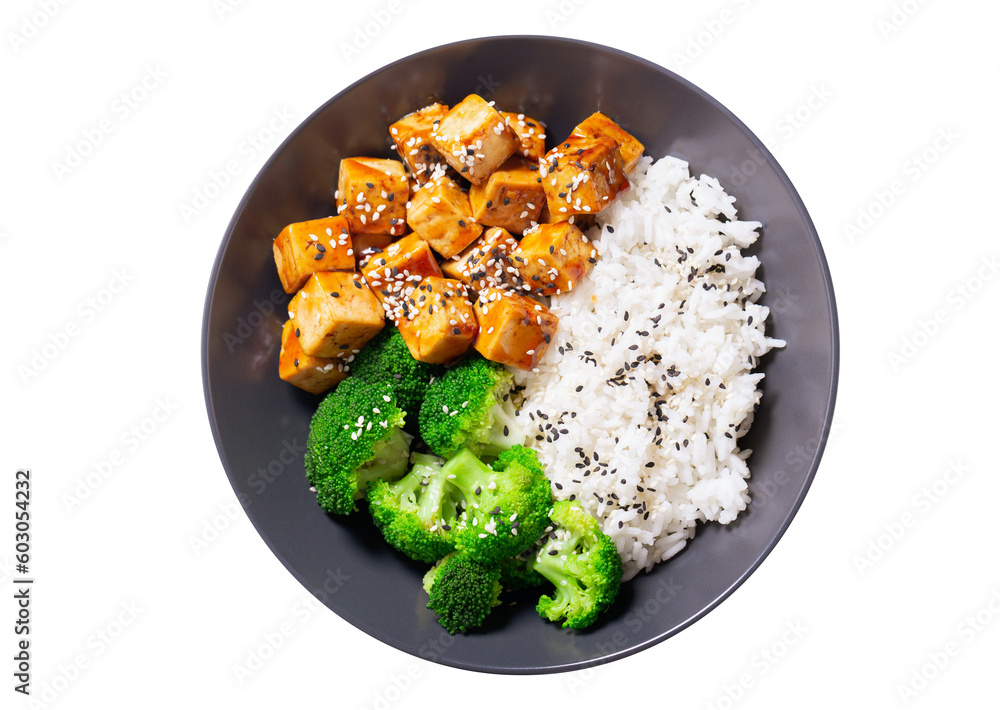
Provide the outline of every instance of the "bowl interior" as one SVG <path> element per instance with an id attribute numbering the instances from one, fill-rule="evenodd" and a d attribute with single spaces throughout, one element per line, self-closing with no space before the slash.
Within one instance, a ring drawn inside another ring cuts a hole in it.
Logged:
<path id="1" fill-rule="evenodd" d="M 792 185 L 762 144 L 731 113 L 699 89 L 665 69 L 616 50 L 577 41 L 537 37 L 499 37 L 447 45 L 398 61 L 354 84 L 319 108 L 280 146 L 252 184 L 236 212 L 221 247 L 206 300 L 202 364 L 208 410 L 222 461 L 239 499 L 263 539 L 293 575 L 330 609 L 367 633 L 403 651 L 444 664 L 482 671 L 524 673 L 568 670 L 620 658 L 671 636 L 717 605 L 753 571 L 784 532 L 809 487 L 823 449 L 835 399 L 838 358 L 836 310 L 829 273 L 815 229 Z M 382 540 L 363 510 L 343 520 L 325 515 L 308 489 L 302 462 L 309 420 L 319 399 L 278 380 L 276 369 L 280 333 L 289 298 L 281 289 L 273 263 L 271 241 L 286 224 L 334 214 L 333 195 L 339 159 L 356 155 L 394 157 L 386 128 L 394 120 L 436 98 L 452 104 L 474 91 L 506 110 L 524 112 L 545 122 L 550 146 L 596 109 L 611 115 L 644 143 L 653 157 L 671 154 L 689 161 L 693 173 L 714 175 L 735 198 L 742 217 L 763 222 L 762 236 L 755 248 L 768 291 L 762 302 L 772 309 L 768 333 L 789 343 L 764 359 L 763 402 L 745 446 L 755 451 L 750 459 L 752 504 L 735 525 L 704 525 L 685 551 L 667 563 L 629 582 L 606 619 L 587 632 L 568 632 L 538 618 L 531 597 L 498 608 L 482 633 L 451 637 L 425 607 L 421 578 L 425 568 L 395 553 Z"/>

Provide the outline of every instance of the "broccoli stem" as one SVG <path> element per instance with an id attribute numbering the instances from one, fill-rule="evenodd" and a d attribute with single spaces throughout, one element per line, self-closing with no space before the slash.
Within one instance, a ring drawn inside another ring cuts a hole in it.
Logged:
<path id="1" fill-rule="evenodd" d="M 540 574 L 555 585 L 558 590 L 570 584 L 579 590 L 579 580 L 567 571 L 567 561 L 562 559 L 565 554 L 568 558 L 577 554 L 576 548 L 581 536 L 572 532 L 568 537 L 548 541 L 539 551 L 533 568 Z M 550 554 L 553 550 L 557 554 Z"/>
<path id="2" fill-rule="evenodd" d="M 405 473 L 409 458 L 409 447 L 413 437 L 400 429 L 396 429 L 391 435 L 375 446 L 373 458 L 365 467 L 358 469 L 357 474 L 358 485 L 357 490 L 361 496 L 372 481 L 380 479 L 392 481 L 399 478 Z"/>
<path id="3" fill-rule="evenodd" d="M 493 425 L 490 432 L 488 444 L 484 453 L 491 455 L 496 455 L 518 444 L 524 444 L 526 436 L 525 431 L 517 421 L 516 416 L 516 411 L 509 397 L 504 400 L 497 402 L 492 409 Z"/>
<path id="4" fill-rule="evenodd" d="M 494 471 L 469 450 L 463 448 L 460 452 L 450 459 L 441 470 L 441 477 L 446 483 L 456 487 L 465 499 L 466 509 L 471 508 L 473 503 L 481 492 L 488 487 Z M 480 493 L 475 493 L 479 489 Z"/>

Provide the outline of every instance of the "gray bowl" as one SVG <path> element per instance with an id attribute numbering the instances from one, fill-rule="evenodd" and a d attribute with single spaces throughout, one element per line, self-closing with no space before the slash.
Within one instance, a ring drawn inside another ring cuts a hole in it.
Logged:
<path id="1" fill-rule="evenodd" d="M 563 39 L 524 36 L 487 38 L 450 44 L 402 59 L 353 84 L 317 110 L 276 150 L 243 197 L 223 239 L 208 289 L 203 326 L 203 378 L 209 417 L 221 459 L 240 502 L 262 538 L 290 572 L 326 606 L 359 629 L 405 652 L 453 667 L 500 673 L 536 673 L 573 670 L 624 657 L 671 637 L 711 610 L 747 579 L 779 540 L 802 502 L 818 466 L 832 418 L 838 375 L 838 326 L 831 278 L 815 228 L 793 186 L 761 142 L 723 106 L 687 81 L 648 61 L 607 47 Z M 482 632 L 450 637 L 426 608 L 420 581 L 426 566 L 407 560 L 386 545 L 363 509 L 349 518 L 331 518 L 320 509 L 306 482 L 302 460 L 310 417 L 319 400 L 279 380 L 276 369 L 281 327 L 289 300 L 280 287 L 271 255 L 271 241 L 287 223 L 330 215 L 339 159 L 360 154 L 393 157 L 386 127 L 394 120 L 436 98 L 453 104 L 472 91 L 548 123 L 550 145 L 596 109 L 611 115 L 639 138 L 654 157 L 672 154 L 690 162 L 693 173 L 715 175 L 735 198 L 742 217 L 763 222 L 762 237 L 755 247 L 768 293 L 762 301 L 772 309 L 768 333 L 789 343 L 764 359 L 763 402 L 745 446 L 752 448 L 751 506 L 734 525 L 704 525 L 689 546 L 673 560 L 630 581 L 605 619 L 586 632 L 572 632 L 540 619 L 533 608 L 537 594 L 497 608 Z"/>

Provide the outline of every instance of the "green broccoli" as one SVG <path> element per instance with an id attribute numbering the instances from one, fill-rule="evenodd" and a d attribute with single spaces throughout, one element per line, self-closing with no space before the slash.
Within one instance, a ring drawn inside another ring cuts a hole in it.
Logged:
<path id="1" fill-rule="evenodd" d="M 503 366 L 486 359 L 474 352 L 432 382 L 427 389 L 419 415 L 419 432 L 424 441 L 435 454 L 446 458 L 454 455 L 463 445 L 479 456 L 494 456 L 516 444 L 525 444 L 526 432 L 516 422 L 515 409 L 509 395 L 513 384 L 512 374 Z"/>
<path id="2" fill-rule="evenodd" d="M 561 626 L 578 629 L 588 627 L 613 603 L 619 590 L 622 574 L 622 561 L 614 543 L 601 529 L 597 521 L 583 509 L 578 501 L 557 501 L 553 506 L 550 516 L 554 529 L 528 566 L 555 585 L 554 596 L 542 596 L 536 608 L 540 615 L 551 621 L 564 620 Z"/>
<path id="3" fill-rule="evenodd" d="M 550 485 L 533 449 L 516 445 L 510 449 L 503 451 L 491 467 L 484 463 L 467 448 L 463 448 L 444 465 L 440 473 L 448 479 L 449 485 L 460 492 L 464 505 L 453 531 L 456 548 L 464 550 L 481 562 L 498 564 L 502 560 L 514 556 L 531 546 L 543 532 L 548 522 L 547 517 L 552 501 Z"/>
<path id="4" fill-rule="evenodd" d="M 369 510 L 376 525 L 391 545 L 410 557 L 423 562 L 434 563 L 453 550 L 455 546 L 450 532 L 456 518 L 458 505 L 464 502 L 451 495 L 447 478 L 440 472 L 445 461 L 429 454 L 412 454 L 413 467 L 402 479 L 393 482 L 376 481 L 368 489 Z"/>
<path id="5" fill-rule="evenodd" d="M 356 509 L 356 500 L 362 498 L 369 483 L 378 479 L 394 480 L 405 474 L 411 437 L 402 430 L 406 415 L 397 405 L 391 386 L 386 383 L 371 383 L 350 376 L 323 399 L 312 417 L 305 455 L 305 467 L 309 483 L 316 488 L 318 502 L 327 511 L 338 514 L 346 514 Z"/>
<path id="6" fill-rule="evenodd" d="M 398 406 L 405 412 L 411 415 L 410 419 L 413 424 L 417 423 L 417 415 L 430 379 L 442 373 L 442 366 L 422 362 L 413 358 L 397 327 L 387 324 L 349 363 L 351 375 L 369 382 L 385 381 L 392 385 L 396 395 Z"/>
<path id="7" fill-rule="evenodd" d="M 547 584 L 547 579 L 529 566 L 527 562 L 535 556 L 533 550 L 521 553 L 514 557 L 503 560 L 500 564 L 501 575 L 500 579 L 503 589 L 507 591 L 518 591 L 538 587 Z"/>
<path id="8" fill-rule="evenodd" d="M 493 608 L 498 605 L 501 590 L 499 566 L 481 563 L 461 552 L 452 552 L 434 565 L 423 578 L 423 585 L 429 596 L 427 607 L 437 615 L 439 623 L 451 634 L 462 633 L 481 625 Z"/>

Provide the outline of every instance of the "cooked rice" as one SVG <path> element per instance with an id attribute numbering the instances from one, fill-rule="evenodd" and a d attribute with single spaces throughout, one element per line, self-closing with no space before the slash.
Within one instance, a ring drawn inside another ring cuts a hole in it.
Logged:
<path id="1" fill-rule="evenodd" d="M 764 336 L 768 308 L 756 303 L 765 286 L 755 276 L 758 258 L 740 252 L 755 241 L 760 223 L 738 221 L 733 201 L 712 177 L 691 178 L 686 162 L 670 157 L 654 162 L 646 156 L 629 176 L 633 189 L 598 216 L 598 225 L 588 233 L 601 255 L 593 269 L 570 293 L 553 296 L 550 307 L 560 319 L 558 330 L 536 373 L 517 372 L 516 381 L 525 387 L 520 419 L 528 427 L 558 499 L 578 499 L 615 541 L 624 563 L 625 580 L 681 551 L 701 521 L 731 522 L 748 506 L 748 450 L 740 450 L 737 440 L 749 430 L 760 395 L 758 385 L 764 374 L 752 372 L 760 356 L 783 342 Z"/>

